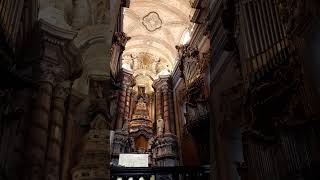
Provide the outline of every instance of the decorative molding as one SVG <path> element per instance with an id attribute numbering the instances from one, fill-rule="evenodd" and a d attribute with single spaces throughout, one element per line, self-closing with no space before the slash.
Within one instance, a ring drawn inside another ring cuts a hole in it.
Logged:
<path id="1" fill-rule="evenodd" d="M 153 32 L 161 28 L 162 27 L 162 23 L 163 23 L 158 13 L 153 11 L 151 12 L 150 12 L 145 16 L 143 17 L 142 22 L 142 23 L 146 29 L 150 32 Z"/>

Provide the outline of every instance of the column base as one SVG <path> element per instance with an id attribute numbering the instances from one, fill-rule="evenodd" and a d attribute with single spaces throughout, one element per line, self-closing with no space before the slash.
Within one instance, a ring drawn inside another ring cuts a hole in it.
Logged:
<path id="1" fill-rule="evenodd" d="M 153 144 L 152 152 L 154 161 L 155 162 L 155 166 L 164 167 L 173 166 L 177 166 L 179 165 L 178 160 L 177 136 L 173 134 L 169 133 L 165 133 L 164 135 L 157 136 L 154 141 Z"/>

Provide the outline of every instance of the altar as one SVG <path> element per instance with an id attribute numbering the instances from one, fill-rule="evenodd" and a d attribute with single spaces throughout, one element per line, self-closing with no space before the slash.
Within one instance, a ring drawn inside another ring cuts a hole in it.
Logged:
<path id="1" fill-rule="evenodd" d="M 149 154 L 120 154 L 119 157 L 119 166 L 128 167 L 148 167 Z"/>

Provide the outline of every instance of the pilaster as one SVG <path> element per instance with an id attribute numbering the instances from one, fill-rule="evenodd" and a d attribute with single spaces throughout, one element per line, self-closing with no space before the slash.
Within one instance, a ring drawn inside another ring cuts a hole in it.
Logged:
<path id="1" fill-rule="evenodd" d="M 43 55 L 39 60 L 39 64 L 35 78 L 37 78 L 38 86 L 38 90 L 35 95 L 36 99 L 34 103 L 34 109 L 28 135 L 28 147 L 26 151 L 27 160 L 31 163 L 27 165 L 28 173 L 26 175 L 26 179 L 39 180 L 52 177 L 58 177 L 59 173 L 58 169 L 60 160 L 60 147 L 62 139 L 61 134 L 62 129 L 56 130 L 63 125 L 64 103 L 63 92 L 58 87 L 59 82 L 68 80 L 73 81 L 74 79 L 79 77 L 82 71 L 82 62 L 77 50 L 72 44 L 72 42 L 77 33 L 74 32 L 58 28 L 40 19 L 40 26 L 41 38 L 43 46 Z M 51 127 L 55 127 L 55 131 L 51 131 Z"/>
<path id="2" fill-rule="evenodd" d="M 111 70 L 112 77 L 116 79 L 121 72 L 122 65 L 121 62 L 121 56 L 124 50 L 125 50 L 125 46 L 126 44 L 131 38 L 127 36 L 124 32 L 115 32 L 112 40 L 111 53 L 111 64 L 110 62 Z"/>

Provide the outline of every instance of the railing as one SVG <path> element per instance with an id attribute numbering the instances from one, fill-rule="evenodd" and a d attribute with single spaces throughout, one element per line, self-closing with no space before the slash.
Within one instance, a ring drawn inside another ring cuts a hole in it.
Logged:
<path id="1" fill-rule="evenodd" d="M 195 167 L 197 168 L 191 167 L 161 167 L 139 168 L 132 168 L 116 167 L 112 167 L 111 170 L 111 180 L 166 180 L 209 180 L 210 174 L 210 167 L 206 166 L 207 167 Z"/>

